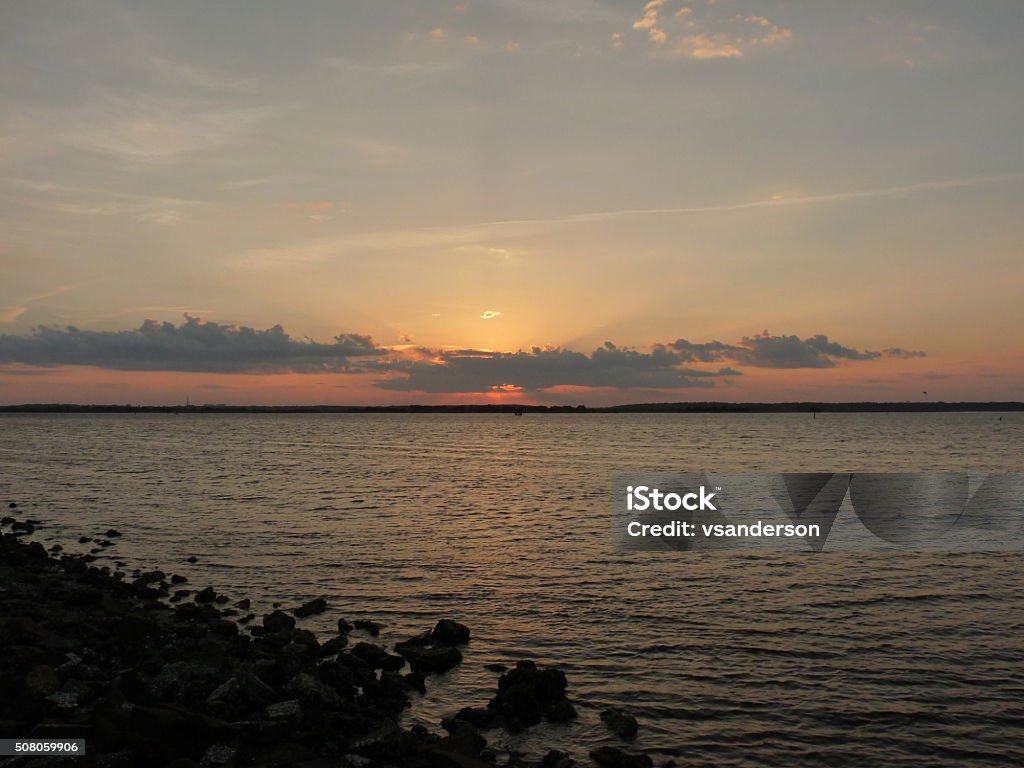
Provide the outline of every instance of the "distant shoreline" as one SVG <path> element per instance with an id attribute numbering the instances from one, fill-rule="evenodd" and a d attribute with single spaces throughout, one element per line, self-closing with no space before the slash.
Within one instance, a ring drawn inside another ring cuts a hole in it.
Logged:
<path id="1" fill-rule="evenodd" d="M 717 402 L 695 403 L 665 403 L 626 404 L 606 407 L 497 404 L 378 406 L 292 405 L 283 406 L 261 405 L 223 405 L 147 406 L 104 404 L 36 404 L 0 405 L 0 413 L 42 414 L 76 413 L 258 414 L 419 414 L 553 414 L 576 413 L 610 414 L 623 413 L 745 414 L 782 413 L 1007 412 L 1024 411 L 1024 402 L 862 402 L 840 403 L 815 402 L 759 403 L 729 403 Z"/>

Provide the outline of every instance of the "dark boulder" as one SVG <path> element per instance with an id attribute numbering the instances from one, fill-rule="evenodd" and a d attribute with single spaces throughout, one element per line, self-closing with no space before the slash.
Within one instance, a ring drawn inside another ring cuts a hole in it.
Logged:
<path id="1" fill-rule="evenodd" d="M 561 751 L 552 749 L 544 757 L 540 763 L 540 768 L 572 768 L 576 763 L 569 754 Z"/>
<path id="2" fill-rule="evenodd" d="M 372 668 L 388 671 L 397 671 L 405 665 L 405 659 L 401 656 L 397 656 L 389 653 L 382 647 L 367 642 L 359 642 L 349 651 L 352 655 L 362 660 Z"/>
<path id="3" fill-rule="evenodd" d="M 214 602 L 218 596 L 214 588 L 208 586 L 196 594 L 194 598 L 195 602 L 202 604 L 209 604 Z"/>
<path id="4" fill-rule="evenodd" d="M 358 629 L 362 629 L 372 636 L 378 636 L 382 627 L 382 625 L 376 622 L 369 620 L 362 619 L 354 621 L 354 627 Z M 339 623 L 339 630 L 340 628 L 340 621 Z"/>
<path id="5" fill-rule="evenodd" d="M 276 610 L 271 613 L 263 616 L 262 622 L 265 629 L 270 632 L 288 632 L 295 628 L 295 619 L 291 616 L 279 610 Z"/>
<path id="6" fill-rule="evenodd" d="M 629 740 L 636 737 L 638 730 L 638 723 L 636 718 L 626 713 L 620 709 L 607 709 L 602 711 L 600 716 L 602 721 L 612 733 L 620 738 Z"/>
<path id="7" fill-rule="evenodd" d="M 653 762 L 649 756 L 641 754 L 630 754 L 609 746 L 604 746 L 590 752 L 591 759 L 601 768 L 653 768 Z"/>
<path id="8" fill-rule="evenodd" d="M 439 643 L 451 645 L 458 645 L 468 643 L 470 639 L 470 631 L 467 626 L 451 619 L 443 619 L 438 621 L 434 628 L 428 635 L 429 638 Z"/>
<path id="9" fill-rule="evenodd" d="M 443 674 L 461 663 L 463 657 L 459 649 L 453 646 L 424 640 L 423 636 L 418 636 L 395 646 L 396 652 L 407 660 L 413 670 L 430 674 Z"/>
<path id="10" fill-rule="evenodd" d="M 324 598 L 316 598 L 302 605 L 293 612 L 296 617 L 302 618 L 322 613 L 327 610 L 328 604 Z"/>

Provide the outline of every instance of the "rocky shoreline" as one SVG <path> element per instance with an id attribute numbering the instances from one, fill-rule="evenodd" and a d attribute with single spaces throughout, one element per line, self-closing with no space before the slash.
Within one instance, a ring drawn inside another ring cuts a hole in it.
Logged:
<path id="1" fill-rule="evenodd" d="M 415 768 L 486 768 L 493 765 L 530 766 L 517 755 L 490 749 L 482 731 L 501 729 L 517 732 L 544 722 L 562 722 L 576 718 L 564 672 L 522 660 L 501 675 L 494 697 L 485 707 L 464 707 L 443 720 L 444 737 L 419 726 L 404 729 L 399 722 L 412 697 L 464 660 L 460 648 L 470 642 L 471 629 L 452 619 L 442 619 L 431 629 L 389 648 L 351 636 L 354 630 L 372 640 L 379 628 L 374 622 L 337 620 L 338 633 L 325 641 L 297 626 L 295 618 L 328 612 L 328 602 L 318 597 L 288 612 L 276 609 L 257 620 L 247 599 L 233 601 L 210 587 L 191 589 L 185 577 L 156 570 L 129 574 L 93 563 L 121 532 L 111 529 L 78 542 L 93 545 L 90 554 L 73 555 L 31 539 L 41 522 L 15 519 L 17 504 L 12 502 L 0 530 L 0 738 L 85 739 L 87 754 L 77 757 L 27 756 L 0 758 L 0 766 L 31 768 L 68 765 L 119 768 L 290 766 L 297 768 L 370 768 L 374 766 L 409 766 Z M 651 758 L 606 746 L 589 752 L 597 768 L 651 768 Z M 610 711 L 601 715 L 608 729 L 626 741 L 636 735 L 637 721 L 624 712 Z M 571 768 L 574 763 L 567 753 L 552 749 L 539 764 L 540 768 Z"/>

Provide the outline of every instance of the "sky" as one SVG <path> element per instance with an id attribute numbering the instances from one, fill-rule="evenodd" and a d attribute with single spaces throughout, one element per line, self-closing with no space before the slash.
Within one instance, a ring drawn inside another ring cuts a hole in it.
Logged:
<path id="1" fill-rule="evenodd" d="M 828 0 L 506 0 L 149 2 L 14 0 L 0 4 L 0 402 L 381 404 L 522 401 L 557 404 L 687 401 L 1024 400 L 1024 142 L 1024 5 L 1014 0 L 873 2 Z"/>

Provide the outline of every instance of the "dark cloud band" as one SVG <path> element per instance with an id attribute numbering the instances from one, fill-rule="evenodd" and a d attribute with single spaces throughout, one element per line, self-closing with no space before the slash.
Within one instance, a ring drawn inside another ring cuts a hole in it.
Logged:
<path id="1" fill-rule="evenodd" d="M 121 331 L 93 331 L 76 328 L 38 327 L 28 336 L 0 335 L 0 363 L 34 366 L 91 366 L 114 370 L 225 373 L 349 373 L 375 376 L 375 386 L 385 390 L 437 393 L 471 393 L 504 390 L 542 391 L 561 386 L 633 389 L 673 389 L 714 386 L 717 381 L 742 374 L 738 369 L 720 364 L 767 368 L 831 368 L 841 361 L 866 361 L 884 357 L 921 357 L 925 353 L 893 347 L 882 352 L 862 351 L 817 335 L 806 338 L 765 333 L 747 337 L 732 345 L 718 341 L 695 343 L 681 338 L 669 344 L 657 344 L 647 351 L 619 347 L 609 342 L 589 353 L 546 347 L 508 353 L 469 349 L 396 351 L 378 346 L 368 335 L 340 334 L 329 343 L 290 337 L 279 324 L 266 330 L 209 322 L 188 316 L 181 324 L 147 321 L 136 329 Z M 718 363 L 713 370 L 692 365 Z"/>

